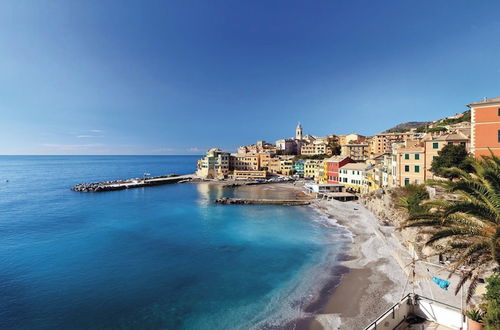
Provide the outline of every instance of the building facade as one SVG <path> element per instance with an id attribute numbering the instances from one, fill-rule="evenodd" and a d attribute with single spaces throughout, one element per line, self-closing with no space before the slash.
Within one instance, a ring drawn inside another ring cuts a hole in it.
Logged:
<path id="1" fill-rule="evenodd" d="M 458 145 L 463 145 L 469 152 L 470 148 L 470 137 L 460 132 L 456 132 L 458 133 L 440 135 L 436 136 L 432 136 L 425 140 L 425 160 L 426 180 L 435 178 L 434 174 L 430 171 L 431 169 L 433 159 L 435 158 L 445 145 L 451 144 Z"/>
<path id="2" fill-rule="evenodd" d="M 204 158 L 198 160 L 196 174 L 201 177 L 210 179 L 219 178 L 223 178 L 229 173 L 230 169 L 230 154 L 221 150 L 217 148 L 209 149 Z"/>
<path id="3" fill-rule="evenodd" d="M 424 145 L 407 147 L 402 145 L 398 145 L 393 150 L 394 159 L 393 166 L 395 166 L 394 173 L 396 176 L 394 181 L 397 186 L 404 186 L 410 184 L 423 184 L 426 179 L 425 149 Z"/>
<path id="4" fill-rule="evenodd" d="M 339 183 L 340 179 L 339 178 L 339 169 L 343 167 L 345 165 L 349 163 L 353 163 L 355 161 L 354 160 L 348 157 L 342 156 L 333 156 L 329 158 L 324 160 L 326 171 L 325 176 L 326 174 L 326 183 L 333 184 Z"/>
<path id="5" fill-rule="evenodd" d="M 325 154 L 330 155 L 332 152 L 330 148 L 329 149 L 328 144 L 321 142 L 316 142 L 315 140 L 315 142 L 307 144 L 303 144 L 301 147 L 300 154 L 303 155 L 310 155 L 308 156 L 315 155 L 323 155 Z"/>
<path id="6" fill-rule="evenodd" d="M 240 171 L 249 170 L 255 171 L 260 170 L 260 154 L 231 154 L 230 161 L 230 170 L 238 170 Z"/>
<path id="7" fill-rule="evenodd" d="M 339 183 L 344 185 L 349 188 L 355 191 L 360 192 L 367 191 L 369 188 L 369 183 L 367 179 L 367 172 L 374 166 L 364 163 L 349 163 L 339 168 Z"/>
<path id="8" fill-rule="evenodd" d="M 305 178 L 314 179 L 318 175 L 318 171 L 320 167 L 323 167 L 323 160 L 307 159 L 306 159 L 304 163 L 304 176 Z"/>
<path id="9" fill-rule="evenodd" d="M 392 150 L 392 144 L 398 142 L 404 142 L 408 140 L 414 139 L 414 133 L 407 132 L 405 133 L 384 133 L 376 134 L 372 139 L 372 153 L 377 154 L 390 153 Z"/>
<path id="10" fill-rule="evenodd" d="M 471 110 L 471 151 L 476 158 L 480 158 L 482 156 L 490 156 L 490 149 L 496 156 L 500 156 L 500 97 L 495 97 L 497 98 L 485 99 L 480 102 L 473 103 L 468 105 Z"/>
<path id="11" fill-rule="evenodd" d="M 366 161 L 370 156 L 370 145 L 366 143 L 361 143 L 359 144 L 347 144 L 342 146 L 341 153 L 342 156 L 348 157 L 356 161 Z"/>

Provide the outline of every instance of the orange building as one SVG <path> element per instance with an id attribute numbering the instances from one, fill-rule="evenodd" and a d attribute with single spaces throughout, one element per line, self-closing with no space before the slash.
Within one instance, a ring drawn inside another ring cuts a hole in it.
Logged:
<path id="1" fill-rule="evenodd" d="M 488 99 L 486 98 L 482 101 L 470 104 L 468 106 L 471 110 L 471 151 L 477 159 L 478 158 L 483 155 L 490 155 L 490 149 L 496 156 L 500 156 L 500 97 Z"/>

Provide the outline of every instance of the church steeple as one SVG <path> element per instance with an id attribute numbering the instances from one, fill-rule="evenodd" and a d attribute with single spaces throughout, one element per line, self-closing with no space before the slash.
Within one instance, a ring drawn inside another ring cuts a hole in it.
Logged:
<path id="1" fill-rule="evenodd" d="M 302 127 L 300 123 L 301 122 L 299 122 L 296 128 L 296 132 L 295 137 L 296 140 L 302 140 Z"/>

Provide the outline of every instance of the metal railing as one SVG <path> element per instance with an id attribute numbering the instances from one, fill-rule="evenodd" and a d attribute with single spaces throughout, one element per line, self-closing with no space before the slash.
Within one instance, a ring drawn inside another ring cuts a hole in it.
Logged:
<path id="1" fill-rule="evenodd" d="M 384 318 L 391 313 L 392 313 L 393 319 L 395 316 L 395 312 L 397 308 L 398 307 L 403 303 L 404 303 L 408 300 L 409 300 L 412 294 L 408 293 L 407 295 L 402 298 L 399 302 L 395 304 L 383 313 L 375 320 L 368 325 L 368 326 L 364 328 L 364 330 L 377 329 L 377 322 Z"/>

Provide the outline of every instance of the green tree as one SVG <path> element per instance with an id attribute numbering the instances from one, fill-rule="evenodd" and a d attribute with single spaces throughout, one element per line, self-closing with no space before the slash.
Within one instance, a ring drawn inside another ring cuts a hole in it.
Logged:
<path id="1" fill-rule="evenodd" d="M 483 319 L 486 329 L 493 330 L 500 329 L 500 275 L 495 275 L 487 279 L 487 283 L 488 283 L 486 287 L 487 291 L 483 298 L 486 300 L 485 307 L 486 312 Z"/>
<path id="2" fill-rule="evenodd" d="M 473 169 L 471 165 L 472 160 L 469 155 L 467 151 L 463 145 L 447 144 L 449 145 L 444 146 L 443 149 L 438 152 L 438 156 L 435 157 L 432 161 L 431 167 L 430 171 L 437 175 L 441 177 L 450 178 L 455 178 L 458 176 L 453 171 L 449 171 L 448 168 L 456 167 L 462 170 L 469 172 Z"/>
<path id="3" fill-rule="evenodd" d="M 457 178 L 457 180 L 433 181 L 428 184 L 442 187 L 459 198 L 454 200 L 436 200 L 424 202 L 428 209 L 423 212 L 411 214 L 403 227 L 425 227 L 424 233 L 431 234 L 426 244 L 434 248 L 437 253 L 451 255 L 455 261 L 448 266 L 453 273 L 461 267 L 461 278 L 456 288 L 456 294 L 466 282 L 471 281 L 467 293 L 467 301 L 471 298 L 474 293 L 480 275 L 486 270 L 494 269 L 497 273 L 500 268 L 500 159 L 492 154 L 491 157 L 483 157 L 482 161 L 471 160 L 471 174 L 456 167 L 447 170 Z"/>

